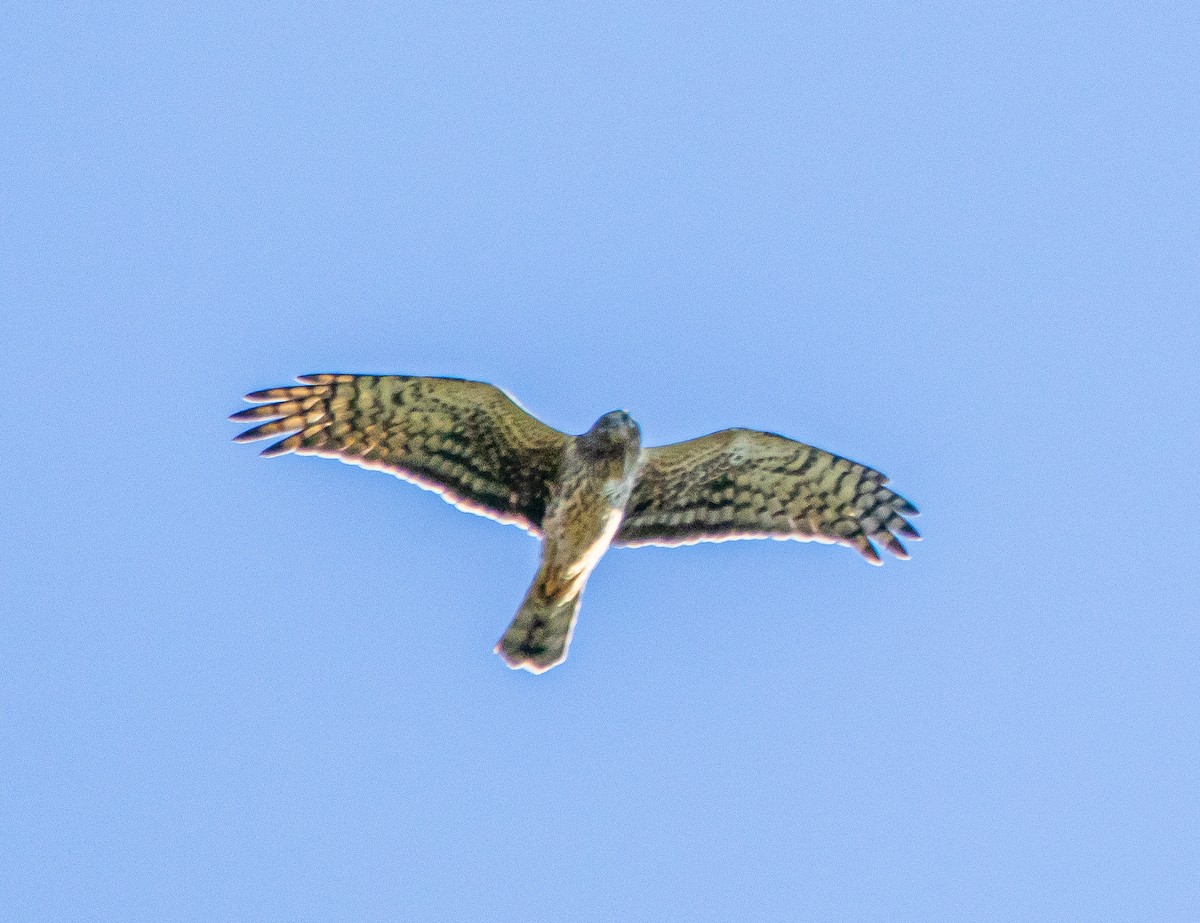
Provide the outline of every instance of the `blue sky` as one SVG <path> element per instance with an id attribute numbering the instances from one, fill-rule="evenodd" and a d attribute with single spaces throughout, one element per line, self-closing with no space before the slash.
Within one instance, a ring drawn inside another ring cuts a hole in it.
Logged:
<path id="1" fill-rule="evenodd" d="M 812 4 L 138 5 L 18 4 L 0 38 L 0 192 L 6 495 L 0 514 L 0 903 L 22 920 L 1192 920 L 1200 917 L 1200 671 L 1194 525 L 1200 287 L 1200 17 L 1194 4 L 876 3 Z M 878 467 L 923 511 L 913 559 L 873 569 L 845 548 L 770 542 L 612 551 L 590 582 L 569 662 L 539 678 L 508 671 L 491 652 L 534 572 L 538 547 L 523 532 L 464 514 L 396 479 L 309 457 L 260 461 L 225 419 L 245 392 L 318 370 L 444 374 L 495 381 L 553 426 L 577 433 L 613 407 L 630 409 L 653 444 L 738 425 L 772 429 Z"/>

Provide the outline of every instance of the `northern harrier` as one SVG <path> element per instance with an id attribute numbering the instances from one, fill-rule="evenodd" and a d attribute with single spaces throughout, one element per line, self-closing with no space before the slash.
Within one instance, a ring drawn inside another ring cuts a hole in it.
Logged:
<path id="1" fill-rule="evenodd" d="M 391 473 L 437 493 L 461 509 L 519 526 L 543 540 L 540 567 L 517 615 L 495 648 L 509 666 L 539 674 L 565 660 L 584 586 L 608 546 L 677 545 L 750 538 L 792 539 L 849 545 L 874 564 L 882 563 L 873 540 L 901 559 L 909 556 L 897 536 L 920 537 L 904 516 L 918 513 L 915 507 L 885 486 L 885 476 L 869 467 L 775 434 L 745 429 L 728 429 L 682 443 L 642 449 L 639 427 L 624 410 L 604 414 L 585 435 L 569 436 L 538 421 L 498 388 L 485 383 L 450 378 L 332 374 L 299 376 L 300 385 L 254 392 L 245 399 L 260 405 L 232 415 L 234 421 L 267 421 L 235 437 L 240 443 L 291 433 L 262 452 L 265 457 L 291 452 L 323 456 Z"/>

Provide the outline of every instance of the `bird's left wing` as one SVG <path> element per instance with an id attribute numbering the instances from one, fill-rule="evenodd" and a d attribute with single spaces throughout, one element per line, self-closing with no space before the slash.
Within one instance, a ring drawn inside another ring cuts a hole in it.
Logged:
<path id="1" fill-rule="evenodd" d="M 292 433 L 262 452 L 266 457 L 291 452 L 336 458 L 366 468 L 384 470 L 436 492 L 459 508 L 538 532 L 568 437 L 527 413 L 500 389 L 486 383 L 448 378 L 335 374 L 299 376 L 302 385 L 264 390 L 247 395 L 246 400 L 261 404 L 233 415 L 235 421 L 267 421 L 234 438 L 241 443 Z"/>
<path id="2" fill-rule="evenodd" d="M 842 544 L 856 549 L 871 563 L 882 563 L 873 540 L 901 558 L 909 557 L 897 534 L 916 539 L 920 535 L 903 516 L 918 513 L 914 506 L 885 486 L 887 478 L 879 472 L 855 462 L 775 434 L 743 429 L 729 429 L 693 440 L 645 450 L 641 469 L 614 545 L 678 545 L 735 539 L 772 538 Z"/>

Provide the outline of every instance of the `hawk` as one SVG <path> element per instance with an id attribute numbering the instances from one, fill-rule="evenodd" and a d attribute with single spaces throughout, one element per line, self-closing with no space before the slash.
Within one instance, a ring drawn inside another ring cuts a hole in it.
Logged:
<path id="1" fill-rule="evenodd" d="M 259 405 L 231 415 L 234 421 L 264 421 L 234 438 L 239 443 L 286 435 L 260 453 L 269 457 L 291 452 L 328 457 L 393 474 L 438 493 L 458 508 L 521 527 L 542 540 L 541 561 L 535 577 L 513 621 L 494 649 L 510 667 L 540 674 L 565 660 L 586 581 L 609 546 L 679 545 L 735 539 L 771 538 L 839 544 L 854 548 L 873 564 L 881 564 L 876 542 L 901 559 L 909 556 L 897 536 L 920 537 L 905 517 L 918 513 L 914 506 L 885 486 L 888 478 L 867 466 L 773 433 L 734 428 L 672 445 L 642 448 L 639 425 L 623 410 L 606 413 L 583 435 L 571 436 L 544 424 L 493 385 L 464 379 L 391 375 L 316 374 L 298 377 L 300 385 L 253 392 L 245 400 Z"/>

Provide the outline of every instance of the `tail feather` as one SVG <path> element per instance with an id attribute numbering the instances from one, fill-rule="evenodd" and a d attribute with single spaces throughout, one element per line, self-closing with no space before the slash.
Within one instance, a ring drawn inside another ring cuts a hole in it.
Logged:
<path id="1" fill-rule="evenodd" d="M 576 595 L 563 600 L 545 599 L 532 588 L 513 621 L 494 649 L 512 669 L 525 669 L 534 674 L 541 674 L 565 660 L 580 604 L 580 596 Z"/>

